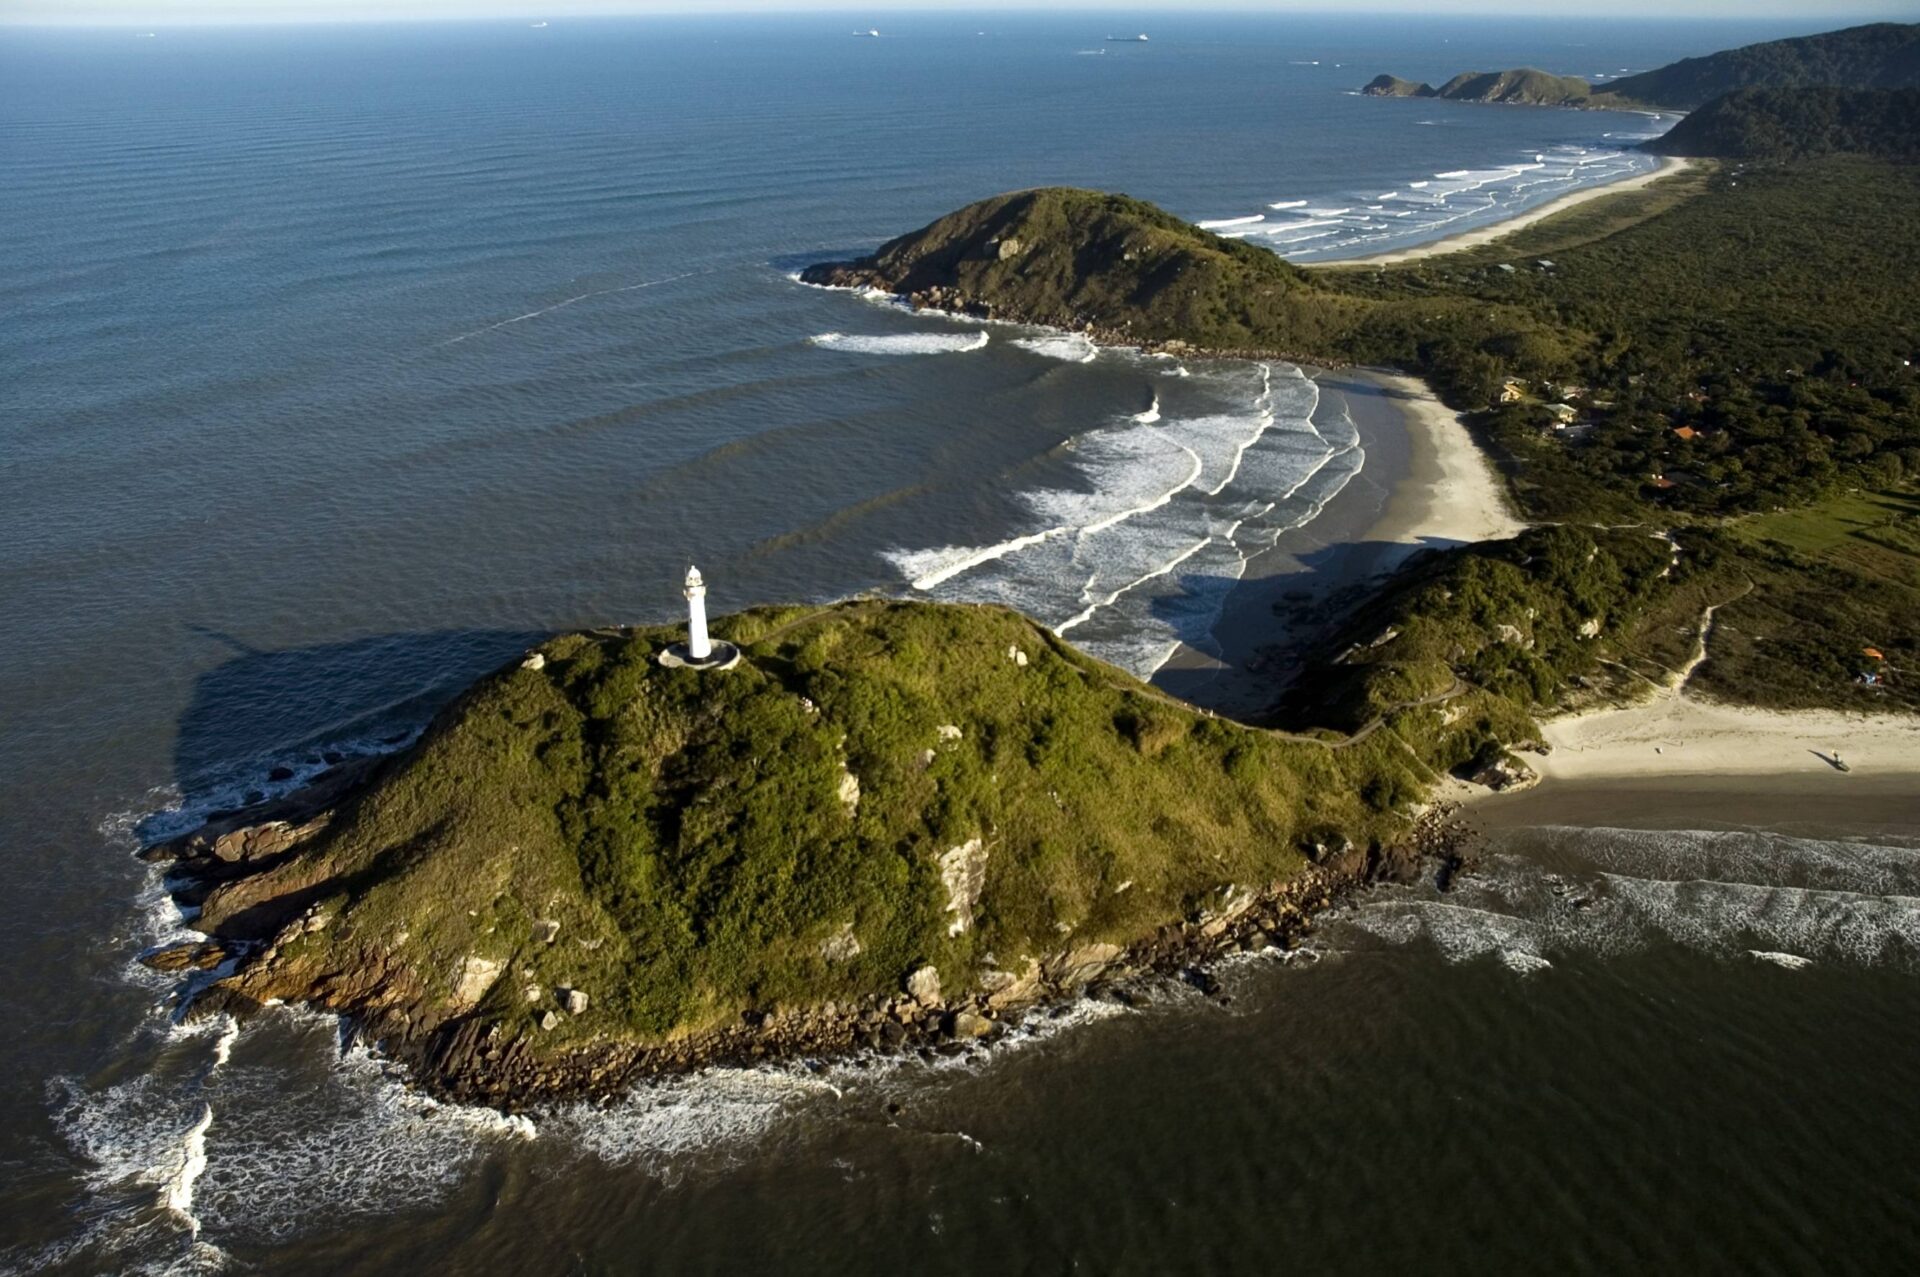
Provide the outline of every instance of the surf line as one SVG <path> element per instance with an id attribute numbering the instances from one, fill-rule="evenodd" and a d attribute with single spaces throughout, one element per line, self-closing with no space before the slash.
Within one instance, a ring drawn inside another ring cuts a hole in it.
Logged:
<path id="1" fill-rule="evenodd" d="M 560 302 L 453 337 L 437 344 L 436 348 L 459 343 L 474 337 L 551 313 L 581 301 L 596 297 L 645 289 L 706 273 L 705 271 L 691 271 L 629 285 L 593 291 L 568 298 Z"/>
<path id="2" fill-rule="evenodd" d="M 1062 525 L 1019 537 L 982 549 L 912 580 L 911 585 L 916 590 L 929 591 L 955 576 L 987 562 L 999 559 L 1018 550 L 1042 543 L 1056 536 L 1069 533 L 1080 535 L 1098 532 L 1165 505 L 1181 492 L 1192 486 L 1204 470 L 1202 459 L 1189 448 L 1175 440 L 1175 445 L 1192 459 L 1192 469 L 1183 480 L 1150 502 L 1123 510 L 1085 526 Z"/>

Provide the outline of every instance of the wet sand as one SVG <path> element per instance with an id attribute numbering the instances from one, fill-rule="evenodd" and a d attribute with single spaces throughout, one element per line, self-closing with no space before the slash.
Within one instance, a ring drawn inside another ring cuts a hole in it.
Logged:
<path id="1" fill-rule="evenodd" d="M 1758 775 L 1701 775 L 1549 781 L 1519 794 L 1497 795 L 1479 791 L 1467 804 L 1471 822 L 1484 829 L 1550 826 L 1675 830 L 1762 829 L 1803 836 L 1920 837 L 1920 805 L 1912 773 L 1840 773 L 1830 770 Z"/>

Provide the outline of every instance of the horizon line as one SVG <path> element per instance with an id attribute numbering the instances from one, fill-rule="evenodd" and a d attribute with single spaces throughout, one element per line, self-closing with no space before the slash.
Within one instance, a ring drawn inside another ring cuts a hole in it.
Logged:
<path id="1" fill-rule="evenodd" d="M 961 1 L 913 8 L 737 5 L 712 6 L 694 3 L 623 10 L 567 10 L 565 6 L 485 13 L 359 12 L 330 15 L 308 14 L 115 16 L 64 17 L 57 15 L 0 16 L 0 29 L 135 31 L 427 25 L 503 25 L 530 22 L 599 22 L 666 18 L 841 17 L 910 19 L 983 13 L 1039 15 L 1150 15 L 1169 20 L 1204 16 L 1464 19 L 1483 18 L 1555 23 L 1618 21 L 1617 16 L 1601 13 L 1539 15 L 1498 7 L 1451 10 L 1441 13 L 1403 3 L 1353 8 L 1332 6 L 1278 9 L 1250 4 L 1175 10 L 1147 0 L 1033 6 L 1005 0 L 974 4 Z M 1870 11 L 1832 14 L 1728 14 L 1722 11 L 1695 14 L 1651 11 L 1628 15 L 1633 21 L 1657 24 L 1739 25 L 1804 21 L 1826 31 L 1880 23 L 1920 22 L 1920 11 L 1900 16 Z"/>

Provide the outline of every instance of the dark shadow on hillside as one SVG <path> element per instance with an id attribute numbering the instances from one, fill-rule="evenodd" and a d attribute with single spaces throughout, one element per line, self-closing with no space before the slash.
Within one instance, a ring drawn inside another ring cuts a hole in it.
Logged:
<path id="1" fill-rule="evenodd" d="M 1152 683 L 1167 693 L 1222 716 L 1269 725 L 1273 708 L 1307 670 L 1331 661 L 1346 629 L 1362 605 L 1379 596 L 1389 576 L 1426 554 L 1464 543 L 1429 537 L 1420 546 L 1380 541 L 1345 542 L 1297 554 L 1271 553 L 1254 568 L 1270 574 L 1238 579 L 1198 573 L 1177 576 L 1183 594 L 1154 601 L 1150 613 L 1172 629 L 1187 648 L 1155 673 Z"/>
<path id="2" fill-rule="evenodd" d="M 210 630 L 197 631 L 234 655 L 199 678 L 177 730 L 173 770 L 182 810 L 151 816 L 139 830 L 143 841 L 172 835 L 177 824 L 197 824 L 208 812 L 244 804 L 293 785 L 344 759 L 393 749 L 404 742 L 478 676 L 501 665 L 549 636 L 541 632 L 475 628 L 386 635 L 302 648 L 264 651 L 228 634 Z"/>

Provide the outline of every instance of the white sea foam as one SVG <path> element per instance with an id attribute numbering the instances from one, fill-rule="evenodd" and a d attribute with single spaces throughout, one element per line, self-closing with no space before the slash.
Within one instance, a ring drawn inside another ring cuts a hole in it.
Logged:
<path id="1" fill-rule="evenodd" d="M 1195 224 L 1202 229 L 1217 229 L 1242 226 L 1258 223 L 1264 220 L 1264 215 L 1255 215 L 1199 221 Z"/>
<path id="2" fill-rule="evenodd" d="M 894 356 L 914 356 L 977 351 L 989 345 L 990 335 L 984 331 L 962 334 L 922 333 L 879 335 L 849 334 L 830 332 L 816 335 L 809 339 L 812 344 L 824 348 L 855 353 Z"/>
<path id="3" fill-rule="evenodd" d="M 1317 385 L 1290 365 L 1212 364 L 1172 401 L 1158 397 L 1148 411 L 1078 437 L 1061 453 L 1079 482 L 1030 490 L 1020 498 L 1033 514 L 1034 528 L 989 545 L 894 550 L 888 557 L 915 587 L 946 600 L 1004 603 L 1064 632 L 1086 649 L 1142 675 L 1151 674 L 1183 641 L 1205 647 L 1224 598 L 1245 571 L 1247 556 L 1314 514 L 1363 461 L 1347 425 L 1336 428 L 1337 439 L 1321 436 L 1311 419 L 1319 398 Z"/>
<path id="4" fill-rule="evenodd" d="M 1069 362 L 1082 363 L 1092 362 L 1098 356 L 1099 350 L 1094 342 L 1082 334 L 1074 333 L 1060 333 L 1039 337 L 1018 339 L 1013 343 L 1021 348 L 1040 355 Z"/>
<path id="5" fill-rule="evenodd" d="M 1285 210 L 1304 207 L 1309 201 L 1303 200 L 1271 202 L 1268 207 L 1274 210 Z"/>
<path id="6" fill-rule="evenodd" d="M 1609 956 L 1669 944 L 1714 956 L 1769 962 L 1795 969 L 1817 962 L 1916 967 L 1920 953 L 1920 853 L 1912 848 L 1799 839 L 1769 834 L 1567 830 L 1530 832 L 1529 854 L 1496 853 L 1446 899 L 1388 898 L 1353 911 L 1352 932 L 1396 944 L 1429 943 L 1454 962 L 1511 951 L 1545 957 L 1559 952 Z"/>
<path id="7" fill-rule="evenodd" d="M 194 1185 L 207 1167 L 206 1135 L 213 1122 L 212 1105 L 203 1105 L 200 1116 L 187 1130 L 177 1151 L 159 1166 L 149 1172 L 160 1185 L 159 1205 L 187 1225 L 191 1234 L 197 1237 L 201 1228 L 200 1220 L 192 1213 Z"/>

